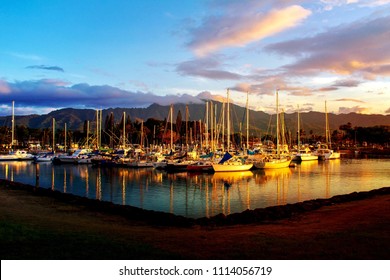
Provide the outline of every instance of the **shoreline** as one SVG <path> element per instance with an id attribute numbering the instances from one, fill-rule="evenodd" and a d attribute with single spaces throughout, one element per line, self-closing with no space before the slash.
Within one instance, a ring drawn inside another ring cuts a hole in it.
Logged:
<path id="1" fill-rule="evenodd" d="M 210 218 L 191 219 L 171 214 L 147 210 L 84 198 L 73 195 L 8 181 L 0 180 L 0 195 L 3 202 L 0 207 L 1 229 L 1 259 L 388 259 L 390 255 L 387 249 L 390 244 L 390 186 L 370 191 L 335 196 L 328 199 L 317 199 L 297 203 L 251 210 L 225 216 L 221 214 Z"/>
<path id="2" fill-rule="evenodd" d="M 338 195 L 328 198 L 313 199 L 295 203 L 265 207 L 265 208 L 248 209 L 242 212 L 225 215 L 221 213 L 211 217 L 191 218 L 164 212 L 144 209 L 128 205 L 123 205 L 115 204 L 111 202 L 83 197 L 69 193 L 64 193 L 57 190 L 53 190 L 16 182 L 0 179 L 0 187 L 10 187 L 22 190 L 28 191 L 37 196 L 47 196 L 55 198 L 62 202 L 87 207 L 92 211 L 104 212 L 112 214 L 119 215 L 132 220 L 140 220 L 145 221 L 153 225 L 163 226 L 191 227 L 196 225 L 203 226 L 230 226 L 248 224 L 265 223 L 277 220 L 290 218 L 294 215 L 319 209 L 325 206 L 365 199 L 379 195 L 390 195 L 390 187 L 384 187 L 368 191 L 355 192 L 342 195 Z"/>

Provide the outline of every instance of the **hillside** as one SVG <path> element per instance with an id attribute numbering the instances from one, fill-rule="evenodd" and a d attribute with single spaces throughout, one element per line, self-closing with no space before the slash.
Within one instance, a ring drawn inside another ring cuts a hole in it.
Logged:
<path id="1" fill-rule="evenodd" d="M 50 112 L 49 114 L 39 115 L 15 116 L 16 125 L 23 125 L 32 128 L 51 128 L 53 118 L 55 118 L 57 127 L 64 127 L 65 122 L 69 130 L 82 130 L 85 121 L 89 121 L 92 127 L 96 121 L 96 111 L 92 109 L 77 109 L 67 108 Z M 168 118 L 170 106 L 165 106 L 153 104 L 146 108 L 111 108 L 102 110 L 103 122 L 109 114 L 113 113 L 116 122 L 119 122 L 125 111 L 132 121 L 139 119 L 145 120 L 152 118 L 163 120 Z M 352 126 L 369 127 L 379 125 L 390 125 L 390 115 L 366 115 L 353 113 L 336 115 L 329 113 L 328 115 L 331 130 L 337 130 L 339 126 L 350 122 Z M 251 135 L 258 135 L 273 131 L 275 124 L 275 115 L 270 115 L 260 111 L 254 111 L 250 110 L 250 118 L 249 122 Z M 320 112 L 309 112 L 305 113 L 301 113 L 301 128 L 308 133 L 311 131 L 315 134 L 324 134 L 325 128 L 325 114 Z M 243 134 L 244 133 L 246 120 L 245 112 L 245 108 L 231 104 L 230 108 L 232 119 L 234 124 L 233 131 L 238 132 L 241 121 Z M 205 104 L 189 104 L 189 121 L 205 120 Z M 285 123 L 287 128 L 294 134 L 297 128 L 297 113 L 285 114 Z M 174 104 L 173 122 L 175 122 L 178 112 L 181 112 L 183 120 L 185 119 L 186 104 Z M 0 117 L 0 126 L 11 126 L 11 116 Z M 221 113 L 222 104 L 218 102 L 214 102 L 217 106 L 217 120 L 219 120 Z"/>

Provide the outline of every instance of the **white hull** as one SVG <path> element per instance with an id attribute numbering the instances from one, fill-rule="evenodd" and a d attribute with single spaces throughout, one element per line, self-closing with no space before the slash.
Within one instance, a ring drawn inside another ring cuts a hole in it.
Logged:
<path id="1" fill-rule="evenodd" d="M 318 156 L 317 155 L 309 154 L 300 154 L 302 155 L 298 155 L 301 161 L 307 161 L 318 160 Z"/>
<path id="2" fill-rule="evenodd" d="M 129 167 L 140 168 L 152 168 L 154 167 L 154 163 L 153 162 L 139 161 L 135 161 L 128 164 Z"/>
<path id="3" fill-rule="evenodd" d="M 0 156 L 0 161 L 11 161 L 34 160 L 34 156 L 33 155 L 26 152 L 26 151 L 19 150 L 9 154 L 1 155 Z"/>
<path id="4" fill-rule="evenodd" d="M 274 159 L 258 161 L 254 163 L 255 168 L 262 169 L 273 169 L 284 168 L 289 167 L 292 160 L 288 158 L 283 158 L 281 159 Z"/>
<path id="5" fill-rule="evenodd" d="M 321 149 L 316 151 L 316 155 L 318 155 L 318 159 L 323 160 L 339 159 L 340 157 L 340 153 L 338 152 L 334 152 L 333 150 L 329 149 Z"/>
<path id="6" fill-rule="evenodd" d="M 80 150 L 76 150 L 72 155 L 60 155 L 53 158 L 53 162 L 56 163 L 62 163 L 67 164 L 65 163 L 72 164 L 87 164 L 92 163 L 92 160 L 90 155 L 89 154 L 91 151 L 88 149 L 78 149 Z"/>
<path id="7" fill-rule="evenodd" d="M 332 152 L 327 159 L 339 159 L 341 155 L 339 154 L 341 153 L 337 152 L 332 151 Z"/>
<path id="8" fill-rule="evenodd" d="M 33 160 L 36 162 L 51 162 L 53 158 L 54 157 L 37 157 Z"/>

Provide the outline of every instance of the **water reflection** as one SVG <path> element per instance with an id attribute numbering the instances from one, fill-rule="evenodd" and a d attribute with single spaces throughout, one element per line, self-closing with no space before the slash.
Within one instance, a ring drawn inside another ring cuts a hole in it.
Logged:
<path id="1" fill-rule="evenodd" d="M 317 198 L 326 198 L 339 194 L 372 189 L 389 185 L 390 179 L 390 160 L 354 160 L 350 161 L 334 160 L 324 162 L 303 162 L 295 168 L 207 174 L 167 173 L 150 169 L 108 168 L 101 168 L 84 165 L 54 165 L 45 163 L 37 165 L 29 162 L 0 162 L 0 178 L 16 181 L 63 192 L 72 193 L 94 199 L 109 201 L 118 204 L 134 206 L 152 210 L 168 212 L 189 217 L 209 217 L 222 213 L 226 215 L 251 209 L 283 204 Z"/>

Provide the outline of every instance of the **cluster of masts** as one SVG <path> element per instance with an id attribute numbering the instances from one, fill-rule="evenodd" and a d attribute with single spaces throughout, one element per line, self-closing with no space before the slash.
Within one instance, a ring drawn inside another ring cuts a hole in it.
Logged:
<path id="1" fill-rule="evenodd" d="M 231 144 L 230 98 L 228 89 L 226 101 L 223 103 L 220 118 L 220 124 L 217 123 L 217 106 L 210 101 L 206 101 L 204 132 L 200 131 L 200 143 L 190 146 L 188 141 L 194 142 L 188 138 L 188 105 L 186 109 L 186 132 L 185 145 L 176 150 L 173 134 L 173 105 L 171 105 L 167 121 L 171 126 L 170 145 L 166 147 L 154 145 L 149 148 L 144 148 L 141 134 L 141 143 L 137 147 L 126 145 L 126 132 L 125 111 L 123 117 L 123 126 L 121 139 L 120 152 L 106 154 L 100 153 L 102 130 L 102 110 L 96 110 L 96 136 L 89 138 L 89 122 L 87 122 L 87 137 L 84 149 L 78 149 L 71 155 L 55 154 L 55 119 L 53 119 L 53 149 L 51 154 L 35 158 L 36 162 L 48 158 L 55 163 L 85 163 L 106 164 L 137 167 L 160 167 L 170 170 L 181 170 L 190 166 L 209 171 L 241 171 L 256 168 L 275 168 L 290 167 L 293 160 L 298 161 L 339 158 L 340 154 L 332 150 L 327 146 L 319 147 L 316 151 L 312 151 L 307 147 L 303 148 L 298 135 L 298 146 L 296 151 L 289 151 L 279 137 L 285 133 L 280 131 L 280 121 L 278 91 L 276 91 L 276 146 L 268 150 L 261 145 L 249 148 L 249 122 L 248 93 L 246 103 L 246 148 L 234 149 Z M 12 143 L 14 143 L 14 101 L 12 107 Z M 326 113 L 326 140 L 330 144 L 328 119 Z M 95 153 L 89 148 L 93 143 L 97 149 Z M 298 132 L 299 128 L 299 108 L 298 110 Z M 143 121 L 140 128 L 143 134 Z M 68 149 L 65 143 L 64 152 Z M 65 123 L 65 138 L 67 133 Z M 200 121 L 200 130 L 202 126 Z"/>

